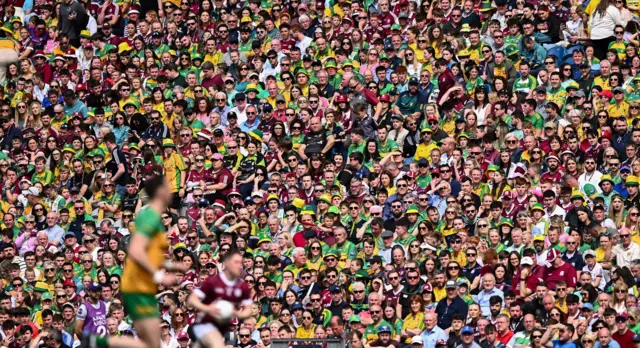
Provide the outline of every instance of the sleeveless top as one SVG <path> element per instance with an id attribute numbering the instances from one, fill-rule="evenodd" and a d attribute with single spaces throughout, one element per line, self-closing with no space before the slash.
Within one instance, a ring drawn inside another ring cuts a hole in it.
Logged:
<path id="1" fill-rule="evenodd" d="M 91 333 L 98 334 L 103 336 L 107 334 L 106 324 L 107 314 L 106 304 L 100 300 L 98 304 L 98 308 L 95 308 L 94 305 L 87 301 L 84 302 L 87 312 L 86 319 L 84 323 L 83 332 L 87 333 Z"/>

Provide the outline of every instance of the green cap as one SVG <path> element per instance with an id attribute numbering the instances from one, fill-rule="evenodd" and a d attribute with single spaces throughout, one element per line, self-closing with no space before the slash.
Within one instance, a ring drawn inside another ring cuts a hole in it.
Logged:
<path id="1" fill-rule="evenodd" d="M 330 206 L 327 212 L 328 213 L 337 214 L 335 215 L 340 215 L 340 212 L 338 207 L 336 206 Z"/>
<path id="2" fill-rule="evenodd" d="M 610 182 L 613 186 L 614 182 L 611 176 L 612 175 L 607 174 L 606 174 L 602 176 L 599 183 L 599 186 L 603 185 L 601 184 L 608 181 L 609 182 Z"/>
<path id="3" fill-rule="evenodd" d="M 630 94 L 626 99 L 626 100 L 628 103 L 635 102 L 640 102 L 640 95 L 633 93 L 635 94 Z"/>
<path id="4" fill-rule="evenodd" d="M 260 130 L 256 129 L 249 132 L 249 136 L 253 137 L 254 139 L 259 141 L 262 142 L 263 138 L 263 132 Z"/>
<path id="5" fill-rule="evenodd" d="M 504 53 L 509 57 L 514 55 L 518 55 L 518 48 L 514 45 L 507 45 L 504 49 Z"/>
<path id="6" fill-rule="evenodd" d="M 355 277 L 356 279 L 360 278 L 364 278 L 365 279 L 369 278 L 369 275 L 367 271 L 361 269 L 355 272 Z"/>
<path id="7" fill-rule="evenodd" d="M 325 69 L 332 68 L 337 68 L 336 62 L 333 60 L 328 60 L 325 64 Z"/>
<path id="8" fill-rule="evenodd" d="M 499 166 L 494 164 L 490 164 L 487 168 L 487 172 L 493 171 L 497 171 L 499 170 Z"/>
<path id="9" fill-rule="evenodd" d="M 508 225 L 508 226 L 512 227 L 514 226 L 511 220 L 509 219 L 504 219 L 499 222 L 498 226 Z"/>
<path id="10" fill-rule="evenodd" d="M 413 205 L 409 205 L 406 211 L 406 214 L 419 214 L 419 210 L 417 206 L 412 204 Z"/>
<path id="11" fill-rule="evenodd" d="M 398 24 L 394 24 L 391 26 L 391 30 L 402 30 L 402 27 Z"/>
<path id="12" fill-rule="evenodd" d="M 584 200 L 584 196 L 583 196 L 582 192 L 579 191 L 574 189 L 572 193 L 571 200 L 577 199 L 581 199 Z"/>
<path id="13" fill-rule="evenodd" d="M 53 300 L 53 294 L 50 292 L 47 292 L 43 293 L 41 298 L 43 301 L 46 300 Z"/>
<path id="14" fill-rule="evenodd" d="M 340 257 L 335 253 L 337 252 L 335 252 L 331 250 L 332 251 L 330 251 L 323 256 L 323 259 L 330 257 L 333 257 L 337 259 Z"/>
<path id="15" fill-rule="evenodd" d="M 433 131 L 429 125 L 424 125 L 426 126 L 422 129 L 421 130 L 421 134 L 426 132 L 433 133 Z"/>
<path id="16" fill-rule="evenodd" d="M 585 193 L 587 196 L 588 197 L 593 200 L 598 194 L 598 192 L 595 186 L 596 185 L 590 184 L 592 183 L 588 183 L 584 185 L 583 189 Z"/>
<path id="17" fill-rule="evenodd" d="M 312 206 L 308 205 L 305 205 L 300 213 L 300 215 L 314 215 L 315 217 L 315 213 Z"/>
<path id="18" fill-rule="evenodd" d="M 258 245 L 264 242 L 270 243 L 272 240 L 269 238 L 262 238 L 258 241 Z"/>
<path id="19" fill-rule="evenodd" d="M 579 88 L 578 82 L 572 81 L 568 83 L 565 89 L 565 90 L 569 91 L 567 90 L 573 89 L 578 90 Z"/>
<path id="20" fill-rule="evenodd" d="M 70 144 L 66 144 L 63 148 L 62 152 L 69 152 L 75 154 L 76 152 L 72 145 Z"/>
<path id="21" fill-rule="evenodd" d="M 544 210 L 543 206 L 539 203 L 535 203 L 530 209 L 530 211 L 539 210 L 544 212 Z"/>
<path id="22" fill-rule="evenodd" d="M 352 323 L 361 323 L 361 320 L 359 316 L 353 315 L 349 318 L 349 322 Z"/>
<path id="23" fill-rule="evenodd" d="M 45 293 L 49 291 L 49 287 L 47 283 L 40 281 L 38 283 L 37 281 L 34 287 L 34 291 L 39 292 Z"/>

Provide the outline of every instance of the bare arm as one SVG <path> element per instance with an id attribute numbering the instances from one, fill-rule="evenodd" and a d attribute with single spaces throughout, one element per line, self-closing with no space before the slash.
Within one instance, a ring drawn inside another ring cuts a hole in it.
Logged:
<path id="1" fill-rule="evenodd" d="M 333 135 L 329 135 L 327 138 L 327 143 L 321 152 L 322 152 L 323 155 L 326 155 L 332 149 L 335 142 L 335 139 Z"/>

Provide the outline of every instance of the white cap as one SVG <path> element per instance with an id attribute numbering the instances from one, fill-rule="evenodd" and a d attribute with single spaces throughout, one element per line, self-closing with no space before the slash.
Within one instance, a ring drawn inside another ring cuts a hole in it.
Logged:
<path id="1" fill-rule="evenodd" d="M 411 340 L 411 344 L 423 344 L 423 340 L 421 336 L 417 335 L 418 336 L 414 336 Z"/>
<path id="2" fill-rule="evenodd" d="M 23 195 L 27 195 L 31 194 L 37 196 L 39 196 L 40 192 L 38 188 L 31 186 L 33 187 L 29 187 L 27 190 L 23 190 L 22 193 Z"/>
<path id="3" fill-rule="evenodd" d="M 528 265 L 532 266 L 533 265 L 533 261 L 531 257 L 526 256 L 522 258 L 520 264 L 523 265 Z"/>

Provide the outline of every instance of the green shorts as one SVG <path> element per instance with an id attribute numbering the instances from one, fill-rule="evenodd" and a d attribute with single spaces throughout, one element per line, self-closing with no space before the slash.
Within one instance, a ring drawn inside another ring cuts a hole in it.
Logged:
<path id="1" fill-rule="evenodd" d="M 160 318 L 160 313 L 158 307 L 158 301 L 155 296 L 150 294 L 128 293 L 121 293 L 125 312 L 128 313 L 132 320 L 136 320 L 152 318 Z"/>

